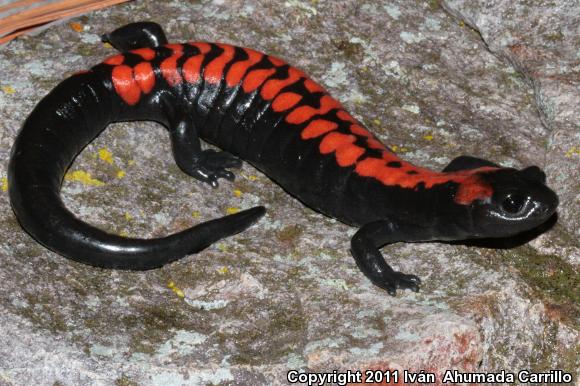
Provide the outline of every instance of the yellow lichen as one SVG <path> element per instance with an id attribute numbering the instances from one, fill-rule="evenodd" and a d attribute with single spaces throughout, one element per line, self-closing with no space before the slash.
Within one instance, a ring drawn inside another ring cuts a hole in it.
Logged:
<path id="1" fill-rule="evenodd" d="M 198 211 L 193 211 L 192 213 L 192 217 L 197 218 L 199 218 L 201 215 L 202 214 Z"/>
<path id="2" fill-rule="evenodd" d="M 240 209 L 235 207 L 229 207 L 226 209 L 226 213 L 229 215 L 237 213 L 241 210 Z"/>
<path id="3" fill-rule="evenodd" d="M 8 189 L 8 181 L 7 177 L 2 177 L 1 182 L 1 188 L 3 192 L 6 192 Z"/>
<path id="4" fill-rule="evenodd" d="M 228 273 L 229 271 L 228 267 L 224 266 L 225 267 L 222 267 L 218 269 L 217 268 L 218 273 L 223 275 L 224 274 Z"/>
<path id="5" fill-rule="evenodd" d="M 85 185 L 96 186 L 103 186 L 105 183 L 97 179 L 91 177 L 90 173 L 80 170 L 75 171 L 66 173 L 65 178 L 66 181 L 80 182 Z"/>
<path id="6" fill-rule="evenodd" d="M 118 170 L 117 173 L 117 178 L 123 178 L 126 174 L 126 172 L 122 170 Z"/>
<path id="7" fill-rule="evenodd" d="M 16 91 L 12 86 L 8 85 L 1 87 L 2 91 L 6 93 L 7 94 L 14 94 Z"/>
<path id="8" fill-rule="evenodd" d="M 431 134 L 426 134 L 428 135 L 424 135 L 423 138 L 424 139 L 428 141 L 429 141 L 433 140 L 434 136 Z"/>
<path id="9" fill-rule="evenodd" d="M 185 297 L 185 295 L 183 291 L 179 288 L 177 287 L 173 281 L 169 281 L 168 285 L 167 285 L 178 297 L 183 298 Z"/>
<path id="10" fill-rule="evenodd" d="M 569 158 L 575 155 L 580 155 L 580 148 L 575 146 L 573 146 L 565 153 L 565 157 L 567 157 Z"/>
<path id="11" fill-rule="evenodd" d="M 233 194 L 237 197 L 241 197 L 242 195 L 242 191 L 238 189 L 235 189 L 233 192 Z"/>
<path id="12" fill-rule="evenodd" d="M 110 164 L 113 164 L 113 161 L 112 154 L 108 149 L 104 148 L 98 150 L 98 155 L 100 159 Z"/>
<path id="13" fill-rule="evenodd" d="M 124 216 L 127 221 L 131 221 L 133 218 L 129 212 L 125 212 Z"/>

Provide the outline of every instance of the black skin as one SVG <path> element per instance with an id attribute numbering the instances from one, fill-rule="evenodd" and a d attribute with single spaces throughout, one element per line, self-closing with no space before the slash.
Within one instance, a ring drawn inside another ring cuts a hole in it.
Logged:
<path id="1" fill-rule="evenodd" d="M 454 201 L 459 185 L 451 180 L 428 188 L 422 183 L 412 189 L 388 185 L 356 173 L 353 167 L 340 167 L 332 154 L 324 155 L 319 151 L 320 139 L 304 140 L 298 135 L 305 125 L 290 125 L 255 93 L 245 94 L 237 87 L 230 88 L 205 82 L 171 87 L 157 71 L 155 89 L 133 106 L 127 105 L 113 89 L 110 65 L 101 64 L 94 67 L 89 73 L 76 75 L 64 81 L 39 103 L 25 123 L 14 144 L 9 167 L 9 186 L 11 203 L 21 225 L 43 245 L 71 259 L 99 267 L 138 270 L 156 268 L 204 248 L 218 240 L 244 230 L 265 214 L 265 208 L 257 207 L 204 223 L 161 239 L 130 239 L 106 233 L 79 220 L 65 208 L 59 196 L 60 186 L 64 173 L 77 154 L 111 122 L 150 119 L 161 123 L 169 129 L 174 159 L 184 172 L 214 187 L 218 186 L 220 178 L 233 181 L 235 175 L 228 169 L 240 167 L 242 161 L 231 153 L 250 162 L 307 205 L 323 213 L 360 228 L 352 238 L 351 251 L 359 268 L 376 285 L 394 296 L 397 289 L 419 290 L 420 281 L 417 276 L 394 271 L 385 261 L 379 248 L 392 243 L 466 239 L 510 236 L 533 228 L 545 222 L 556 210 L 558 203 L 557 195 L 545 185 L 545 174 L 535 166 L 520 170 L 501 168 L 489 161 L 467 156 L 457 157 L 443 171 L 454 172 L 488 167 L 497 168 L 492 171 L 475 172 L 493 188 L 493 197 L 460 205 Z M 150 22 L 128 24 L 102 37 L 120 51 L 146 47 L 154 49 L 160 61 L 172 54 L 171 50 L 163 46 L 167 40 L 160 26 Z M 303 96 L 300 103 L 318 108 L 322 94 L 308 91 L 301 80 L 290 85 L 284 90 Z M 337 132 L 350 133 L 333 110 L 316 117 L 338 123 Z M 211 49 L 205 56 L 204 66 L 222 53 L 221 48 L 211 44 Z M 200 137 L 226 151 L 202 150 Z M 289 66 L 277 67 L 272 79 L 285 79 Z M 143 59 L 128 52 L 123 59 L 131 67 Z M 184 45 L 183 61 L 197 53 L 193 47 Z M 274 68 L 265 56 L 253 69 Z M 236 47 L 234 61 L 247 59 L 247 54 Z M 394 169 L 401 167 L 401 162 L 390 162 L 388 166 Z M 364 155 L 372 158 L 371 149 Z"/>

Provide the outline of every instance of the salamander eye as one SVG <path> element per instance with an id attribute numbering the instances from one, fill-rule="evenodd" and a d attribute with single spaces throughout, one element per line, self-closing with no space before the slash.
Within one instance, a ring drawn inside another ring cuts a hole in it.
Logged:
<path id="1" fill-rule="evenodd" d="M 525 202 L 525 198 L 521 195 L 517 194 L 508 194 L 502 203 L 502 209 L 506 212 L 513 214 L 519 213 L 523 208 Z"/>

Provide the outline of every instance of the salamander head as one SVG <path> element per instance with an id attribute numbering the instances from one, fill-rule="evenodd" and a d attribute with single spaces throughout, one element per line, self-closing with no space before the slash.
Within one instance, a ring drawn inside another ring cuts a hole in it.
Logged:
<path id="1" fill-rule="evenodd" d="M 532 166 L 521 170 L 502 168 L 494 171 L 481 173 L 480 177 L 492 188 L 492 196 L 485 200 L 476 200 L 471 205 L 471 211 L 474 230 L 474 237 L 500 237 L 509 236 L 532 229 L 543 223 L 554 214 L 559 202 L 557 194 L 544 184 L 546 177 L 543 171 L 536 166 Z"/>

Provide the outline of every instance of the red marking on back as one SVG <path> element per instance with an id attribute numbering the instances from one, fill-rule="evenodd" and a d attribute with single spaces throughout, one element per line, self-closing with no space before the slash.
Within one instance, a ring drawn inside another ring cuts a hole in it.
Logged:
<path id="1" fill-rule="evenodd" d="M 314 138 L 322 135 L 338 128 L 338 124 L 334 122 L 322 119 L 315 119 L 308 124 L 301 133 L 301 139 L 307 139 Z"/>
<path id="2" fill-rule="evenodd" d="M 303 72 L 291 66 L 288 71 L 288 77 L 285 79 L 271 79 L 266 82 L 261 90 L 261 94 L 262 98 L 266 100 L 270 100 L 276 96 L 283 88 L 293 84 L 306 75 Z"/>
<path id="3" fill-rule="evenodd" d="M 176 86 L 182 82 L 182 78 L 177 68 L 177 60 L 182 56 L 182 52 L 177 52 L 174 50 L 175 54 L 167 58 L 160 64 L 161 73 L 167 82 L 170 86 Z M 171 45 L 173 46 L 177 46 L 181 48 L 181 45 Z"/>
<path id="4" fill-rule="evenodd" d="M 190 83 L 197 83 L 200 79 L 200 75 L 201 65 L 205 56 L 202 54 L 194 56 L 187 59 L 183 65 L 182 68 L 183 75 L 186 81 Z"/>
<path id="5" fill-rule="evenodd" d="M 141 62 L 135 66 L 134 71 L 134 76 L 136 81 L 143 92 L 147 94 L 152 90 L 155 84 L 155 75 L 151 63 L 147 62 Z"/>
<path id="6" fill-rule="evenodd" d="M 226 83 L 229 87 L 233 87 L 237 85 L 241 80 L 247 72 L 248 68 L 257 63 L 262 59 L 264 55 L 256 51 L 250 49 L 244 48 L 244 50 L 248 55 L 248 59 L 234 63 L 230 68 L 226 76 Z"/>
<path id="7" fill-rule="evenodd" d="M 274 65 L 278 67 L 282 66 L 286 64 L 286 62 L 281 59 L 274 56 L 267 56 L 269 61 Z"/>
<path id="8" fill-rule="evenodd" d="M 103 63 L 116 66 L 117 65 L 121 65 L 124 61 L 125 58 L 124 55 L 120 54 L 118 54 L 105 59 L 103 62 Z"/>
<path id="9" fill-rule="evenodd" d="M 199 49 L 201 53 L 202 54 L 206 54 L 211 50 L 211 46 L 209 43 L 203 42 L 190 42 L 189 44 Z"/>
<path id="10" fill-rule="evenodd" d="M 182 44 L 166 44 L 164 47 L 168 48 L 172 50 L 173 55 L 182 54 L 184 49 Z"/>
<path id="11" fill-rule="evenodd" d="M 207 82 L 212 84 L 216 84 L 220 82 L 224 74 L 223 72 L 226 65 L 233 59 L 235 50 L 233 46 L 222 44 L 217 45 L 224 50 L 221 55 L 220 55 L 207 64 L 204 71 L 204 78 Z"/>
<path id="12" fill-rule="evenodd" d="M 325 114 L 334 109 L 341 108 L 341 104 L 333 98 L 328 95 L 321 96 L 320 104 L 321 104 L 320 108 L 316 108 L 309 106 L 301 106 L 295 109 L 290 113 L 286 116 L 286 122 L 293 124 L 299 124 L 304 122 L 311 118 L 317 114 Z"/>
<path id="13" fill-rule="evenodd" d="M 354 124 L 350 125 L 349 129 L 352 133 L 357 135 L 362 136 L 369 138 L 373 138 L 373 135 L 367 130 L 361 126 L 357 124 Z"/>
<path id="14" fill-rule="evenodd" d="M 302 96 L 296 93 L 290 92 L 287 92 L 280 94 L 276 97 L 272 103 L 272 109 L 276 112 L 280 112 L 285 111 L 291 108 L 297 104 L 302 98 Z"/>
<path id="15" fill-rule="evenodd" d="M 353 123 L 357 123 L 357 120 L 350 114 L 344 110 L 341 110 L 336 113 L 336 114 L 338 118 L 344 121 L 350 122 Z"/>
<path id="16" fill-rule="evenodd" d="M 117 93 L 127 104 L 132 105 L 137 104 L 140 98 L 141 90 L 133 75 L 133 70 L 131 67 L 124 65 L 120 65 L 113 68 L 112 73 L 112 82 Z"/>
<path id="17" fill-rule="evenodd" d="M 478 199 L 481 200 L 488 199 L 493 193 L 493 188 L 476 173 L 489 171 L 497 169 L 488 167 L 451 173 L 435 172 L 427 169 L 416 167 L 404 161 L 393 155 L 392 159 L 388 160 L 375 158 L 366 158 L 357 163 L 355 170 L 356 173 L 362 176 L 375 178 L 385 185 L 392 186 L 397 186 L 410 189 L 416 189 L 421 183 L 428 189 L 436 185 L 452 182 L 459 185 L 454 201 L 458 204 L 463 205 L 467 205 Z M 396 161 L 401 162 L 401 168 L 391 168 L 386 165 L 392 161 Z M 406 174 L 411 170 L 415 171 L 418 174 Z"/>
<path id="18" fill-rule="evenodd" d="M 245 78 L 242 85 L 244 92 L 249 93 L 255 90 L 263 84 L 266 79 L 275 73 L 274 67 L 269 69 L 260 69 L 251 71 Z"/>
<path id="19" fill-rule="evenodd" d="M 130 52 L 134 54 L 136 54 L 140 56 L 145 60 L 150 61 L 154 59 L 156 55 L 155 51 L 153 49 L 149 48 L 138 48 L 140 49 L 131 50 Z"/>
<path id="20" fill-rule="evenodd" d="M 320 144 L 319 149 L 322 154 L 327 154 L 335 151 L 341 146 L 352 144 L 356 139 L 356 137 L 352 135 L 349 135 L 337 132 L 330 132 L 324 137 Z"/>
<path id="21" fill-rule="evenodd" d="M 378 140 L 373 138 L 369 138 L 367 141 L 367 145 L 371 148 L 374 149 L 385 150 L 386 148 L 384 144 Z"/>
<path id="22" fill-rule="evenodd" d="M 304 84 L 308 91 L 312 93 L 317 92 L 324 92 L 324 89 L 317 83 L 310 79 L 306 79 L 304 82 Z"/>
<path id="23" fill-rule="evenodd" d="M 365 151 L 364 149 L 353 144 L 356 140 L 356 137 L 352 135 L 344 134 L 337 132 L 331 132 L 326 134 L 319 146 L 320 152 L 323 154 L 328 154 L 334 152 L 338 164 L 342 167 L 353 165 L 356 161 Z"/>
<path id="24" fill-rule="evenodd" d="M 460 185 L 455 196 L 454 201 L 461 205 L 467 205 L 478 199 L 480 200 L 484 200 L 491 197 L 493 193 L 493 188 L 488 184 L 483 181 L 479 176 L 475 175 L 471 175 L 464 180 Z"/>
<path id="25" fill-rule="evenodd" d="M 365 149 L 353 144 L 350 144 L 345 146 L 339 147 L 336 151 L 336 155 L 337 162 L 341 167 L 345 167 L 350 166 L 356 163 L 357 159 L 365 153 Z"/>

